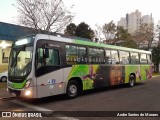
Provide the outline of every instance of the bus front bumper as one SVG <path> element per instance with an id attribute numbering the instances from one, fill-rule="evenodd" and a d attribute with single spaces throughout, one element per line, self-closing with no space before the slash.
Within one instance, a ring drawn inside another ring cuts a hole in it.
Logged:
<path id="1" fill-rule="evenodd" d="M 7 91 L 14 96 L 18 97 L 31 98 L 36 98 L 34 94 L 33 95 L 34 91 L 33 93 L 33 88 L 23 89 L 19 90 L 17 89 L 7 88 Z"/>

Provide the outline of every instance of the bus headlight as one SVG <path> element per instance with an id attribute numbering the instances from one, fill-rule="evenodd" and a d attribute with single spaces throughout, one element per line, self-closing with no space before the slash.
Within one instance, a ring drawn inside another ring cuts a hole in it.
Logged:
<path id="1" fill-rule="evenodd" d="M 26 97 L 27 96 L 31 95 L 31 90 L 30 92 L 29 90 L 25 92 Z"/>
<path id="2" fill-rule="evenodd" d="M 25 88 L 29 88 L 29 87 L 31 83 L 31 80 L 33 79 L 28 79 L 28 81 L 26 83 Z"/>

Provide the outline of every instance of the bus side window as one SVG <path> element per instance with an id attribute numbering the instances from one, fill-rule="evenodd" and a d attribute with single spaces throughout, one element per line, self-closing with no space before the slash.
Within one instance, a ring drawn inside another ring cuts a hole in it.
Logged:
<path id="1" fill-rule="evenodd" d="M 102 49 L 100 49 L 99 52 L 99 63 L 104 64 L 105 62 L 105 51 Z"/>
<path id="2" fill-rule="evenodd" d="M 45 54 L 45 49 L 41 48 L 38 48 L 38 51 L 37 56 L 38 54 L 37 61 L 37 68 L 39 68 L 43 66 L 55 66 L 60 65 L 59 55 L 59 51 L 56 49 L 48 49 L 49 55 L 46 59 L 44 52 Z"/>
<path id="3" fill-rule="evenodd" d="M 120 57 L 120 63 L 123 64 L 129 64 L 129 52 L 123 51 L 119 51 Z"/>
<path id="4" fill-rule="evenodd" d="M 38 48 L 37 55 L 37 68 L 41 67 L 41 65 L 42 67 L 44 63 L 43 62 L 43 49 L 42 48 Z"/>
<path id="5" fill-rule="evenodd" d="M 111 51 L 109 50 L 105 50 L 106 56 L 105 54 L 106 60 L 105 58 L 106 64 L 112 64 L 111 55 Z"/>
<path id="6" fill-rule="evenodd" d="M 151 63 L 151 55 L 147 54 L 147 59 L 148 63 Z"/>
<path id="7" fill-rule="evenodd" d="M 131 64 L 139 64 L 139 54 L 137 53 L 131 52 L 130 55 Z"/>
<path id="8" fill-rule="evenodd" d="M 89 48 L 89 62 L 92 64 L 104 64 L 105 62 L 105 54 L 103 49 L 93 48 Z"/>
<path id="9" fill-rule="evenodd" d="M 147 58 L 146 54 L 140 54 L 140 63 L 143 64 L 147 64 Z"/>
<path id="10" fill-rule="evenodd" d="M 86 47 L 84 47 L 78 46 L 77 49 L 77 63 L 84 64 L 82 63 L 87 63 L 87 52 Z"/>
<path id="11" fill-rule="evenodd" d="M 71 45 L 67 45 L 65 46 L 66 50 L 66 63 L 69 64 L 76 64 L 77 60 L 77 46 Z"/>
<path id="12" fill-rule="evenodd" d="M 49 60 L 46 62 L 46 66 L 47 65 L 53 66 L 51 65 L 55 66 L 60 65 L 59 55 L 59 51 L 56 49 L 49 49 L 49 58 L 46 58 Z"/>
<path id="13" fill-rule="evenodd" d="M 111 57 L 112 64 L 119 64 L 119 60 L 118 51 L 116 50 L 111 50 L 111 54 L 112 58 Z"/>
<path id="14" fill-rule="evenodd" d="M 94 64 L 96 60 L 95 61 L 96 57 L 96 52 L 95 54 L 96 50 L 95 52 L 94 48 L 89 48 L 89 63 Z"/>

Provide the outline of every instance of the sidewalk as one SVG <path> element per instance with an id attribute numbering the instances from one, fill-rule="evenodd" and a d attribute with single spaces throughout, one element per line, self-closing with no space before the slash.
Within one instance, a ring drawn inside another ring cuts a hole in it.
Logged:
<path id="1" fill-rule="evenodd" d="M 159 77 L 160 75 L 154 75 L 156 76 L 151 76 L 154 77 Z"/>

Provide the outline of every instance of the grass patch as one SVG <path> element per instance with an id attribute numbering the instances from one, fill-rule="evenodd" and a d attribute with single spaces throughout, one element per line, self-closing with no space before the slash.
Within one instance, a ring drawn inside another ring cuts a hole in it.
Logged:
<path id="1" fill-rule="evenodd" d="M 155 76 L 160 75 L 160 73 L 154 73 L 151 75 Z"/>
<path id="2" fill-rule="evenodd" d="M 7 83 L 5 82 L 0 82 L 0 89 L 6 88 L 7 87 Z"/>

